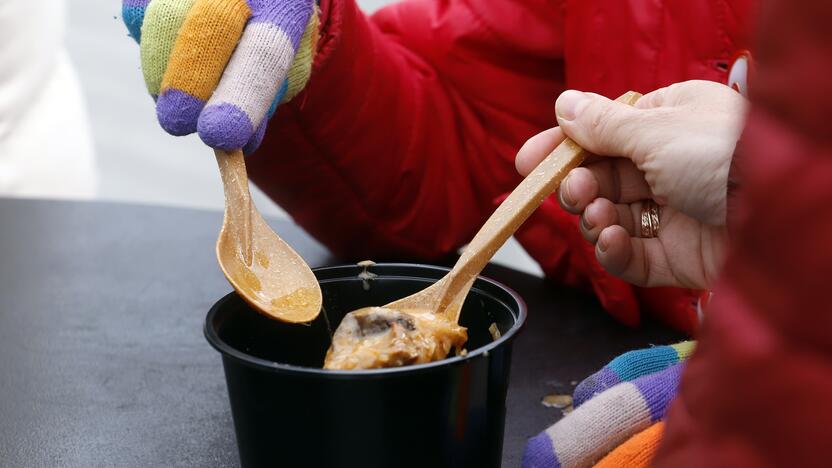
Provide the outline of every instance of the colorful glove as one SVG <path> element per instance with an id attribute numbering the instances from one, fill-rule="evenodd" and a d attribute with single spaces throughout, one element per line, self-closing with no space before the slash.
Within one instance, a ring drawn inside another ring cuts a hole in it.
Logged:
<path id="1" fill-rule="evenodd" d="M 523 468 L 587 467 L 596 463 L 600 466 L 648 466 L 661 438 L 662 423 L 668 404 L 676 394 L 683 363 L 693 350 L 696 342 L 684 342 L 669 346 L 661 346 L 625 353 L 579 384 L 576 388 L 573 400 L 574 410 L 545 431 L 529 440 L 523 458 Z"/>
<path id="2" fill-rule="evenodd" d="M 303 89 L 309 78 L 318 36 L 318 17 L 314 0 L 123 0 L 123 19 L 131 35 L 140 43 L 142 68 L 148 91 L 156 99 L 157 115 L 161 126 L 172 135 L 184 135 L 197 132 L 205 143 L 212 147 L 227 150 L 243 148 L 248 154 L 258 147 L 265 133 L 266 124 L 278 105 L 291 99 Z"/>

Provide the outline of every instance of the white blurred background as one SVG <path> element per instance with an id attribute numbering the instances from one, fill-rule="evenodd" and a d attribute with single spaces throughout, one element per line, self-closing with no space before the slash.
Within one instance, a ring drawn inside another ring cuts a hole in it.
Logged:
<path id="1" fill-rule="evenodd" d="M 139 65 L 139 48 L 129 36 L 121 19 L 121 2 L 116 0 L 68 0 L 66 44 L 80 80 L 86 101 L 94 145 L 98 176 L 97 198 L 104 200 L 183 206 L 206 209 L 222 209 L 223 197 L 216 164 L 211 152 L 195 136 L 176 138 L 165 134 L 157 124 L 152 100 L 146 93 Z M 497 255 L 497 261 L 537 274 L 540 269 L 513 240 Z M 255 195 L 256 205 L 266 216 L 286 216 L 281 209 L 258 191 Z M 391 0 L 357 0 L 361 7 L 369 12 L 391 2 Z"/>

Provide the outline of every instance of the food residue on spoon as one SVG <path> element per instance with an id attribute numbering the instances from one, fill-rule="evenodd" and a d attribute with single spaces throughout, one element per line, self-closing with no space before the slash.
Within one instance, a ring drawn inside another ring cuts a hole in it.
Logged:
<path id="1" fill-rule="evenodd" d="M 367 307 L 347 314 L 337 329 L 332 339 L 332 343 L 325 360 L 324 368 L 346 370 L 394 367 L 431 362 L 445 358 L 453 348 L 460 352 L 467 339 L 466 329 L 429 310 L 412 310 L 402 311 L 379 307 Z"/>
<path id="2" fill-rule="evenodd" d="M 319 308 L 317 300 L 317 291 L 312 288 L 300 288 L 288 294 L 277 298 L 272 298 L 270 302 L 270 308 L 272 313 L 278 313 L 279 310 L 281 315 L 289 317 L 295 314 L 307 315 L 309 313 L 314 311 L 310 310 Z"/>
<path id="3" fill-rule="evenodd" d="M 232 262 L 228 262 L 226 267 L 230 269 L 230 276 L 235 287 L 247 300 L 252 299 L 256 300 L 255 310 L 273 317 L 279 317 L 283 320 L 298 323 L 308 322 L 308 317 L 315 317 L 320 309 L 320 294 L 318 290 L 312 287 L 297 286 L 293 289 L 291 284 L 276 287 L 268 282 L 273 280 L 266 271 L 272 262 L 269 255 L 263 251 L 255 250 L 253 254 L 253 264 L 247 265 L 240 256 Z M 264 285 L 263 280 L 267 281 Z"/>
<path id="4" fill-rule="evenodd" d="M 268 255 L 260 251 L 256 251 L 255 254 L 255 259 L 261 268 L 268 268 L 270 264 L 270 261 Z"/>
<path id="5" fill-rule="evenodd" d="M 238 287 L 250 294 L 255 294 L 260 292 L 262 288 L 261 282 L 257 275 L 250 269 L 245 267 L 241 264 L 236 266 L 240 273 L 237 276 L 239 282 Z"/>

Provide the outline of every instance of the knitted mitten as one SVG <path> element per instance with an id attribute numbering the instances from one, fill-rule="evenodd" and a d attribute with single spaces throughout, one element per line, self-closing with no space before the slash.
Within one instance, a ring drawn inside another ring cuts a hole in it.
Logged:
<path id="1" fill-rule="evenodd" d="M 129 35 L 134 38 L 139 43 L 141 39 L 141 28 L 147 5 L 150 0 L 123 0 L 122 7 L 122 17 L 128 29 Z"/>
<path id="2" fill-rule="evenodd" d="M 632 468 L 649 468 L 661 440 L 664 429 L 664 422 L 661 421 L 654 424 L 643 431 L 633 436 L 625 442 L 617 447 L 594 466 L 596 468 L 619 468 L 623 467 Z"/>
<path id="3" fill-rule="evenodd" d="M 302 90 L 309 78 L 318 36 L 318 19 L 314 0 L 123 0 L 123 17 L 131 36 L 140 42 L 142 67 L 148 92 L 157 100 L 157 113 L 161 126 L 172 135 L 185 135 L 197 131 L 205 143 L 212 147 L 227 150 L 242 148 L 251 153 L 259 145 L 264 135 L 267 122 L 279 103 L 288 101 Z"/>
<path id="4" fill-rule="evenodd" d="M 676 393 L 683 363 L 678 363 L 661 371 L 618 384 L 588 400 L 548 429 L 528 441 L 523 460 L 524 468 L 583 467 L 595 463 L 629 438 L 647 428 L 663 418 L 668 405 Z"/>
<path id="5" fill-rule="evenodd" d="M 695 347 L 695 341 L 686 341 L 667 346 L 659 346 L 627 352 L 618 356 L 600 370 L 585 379 L 575 388 L 573 402 L 576 408 L 594 396 L 619 383 L 633 380 L 639 377 L 659 371 L 685 360 L 693 351 Z"/>

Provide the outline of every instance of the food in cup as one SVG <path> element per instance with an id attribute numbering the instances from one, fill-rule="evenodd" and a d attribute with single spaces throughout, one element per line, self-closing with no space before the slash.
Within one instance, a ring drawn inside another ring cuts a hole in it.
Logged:
<path id="1" fill-rule="evenodd" d="M 453 350 L 459 355 L 467 339 L 467 329 L 429 310 L 414 310 L 402 311 L 381 307 L 367 307 L 346 315 L 334 335 L 323 368 L 345 370 L 396 367 L 430 362 L 443 359 Z"/>

